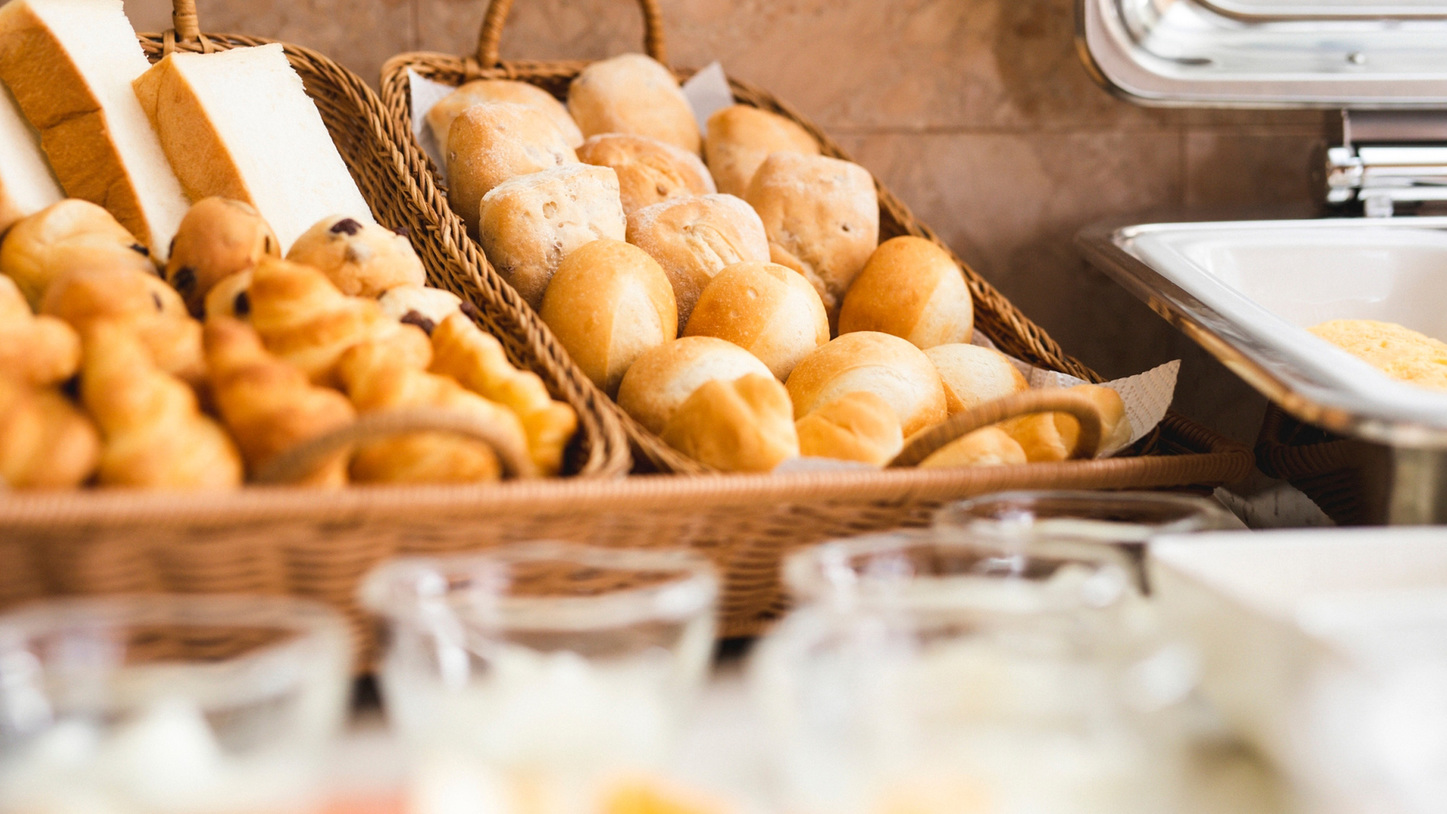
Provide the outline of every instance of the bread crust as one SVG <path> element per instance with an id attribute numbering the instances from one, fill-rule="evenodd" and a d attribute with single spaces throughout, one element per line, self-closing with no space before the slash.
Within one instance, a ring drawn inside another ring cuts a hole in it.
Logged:
<path id="1" fill-rule="evenodd" d="M 674 198 L 717 193 L 717 189 L 707 169 L 697 156 L 673 145 L 643 136 L 613 133 L 591 136 L 577 151 L 578 158 L 584 163 L 610 167 L 618 174 L 622 204 L 626 214 L 662 201 Z"/>
<path id="2" fill-rule="evenodd" d="M 576 153 L 547 115 L 527 106 L 505 102 L 491 102 L 473 106 L 463 111 L 454 121 L 449 132 L 446 156 L 449 204 L 474 234 L 478 230 L 479 206 L 489 192 L 505 182 L 523 176 L 578 162 Z"/>
<path id="3" fill-rule="evenodd" d="M 945 344 L 970 342 L 973 324 L 973 303 L 961 271 L 949 254 L 929 240 L 913 236 L 900 236 L 880 244 L 850 285 L 842 302 L 838 321 L 840 333 L 862 330 L 880 331 L 902 337 L 923 349 Z"/>
<path id="4" fill-rule="evenodd" d="M 684 332 L 685 336 L 712 336 L 730 341 L 757 356 L 780 381 L 786 380 L 800 360 L 830 340 L 827 317 L 821 300 L 809 282 L 796 272 L 776 264 L 747 262 L 727 266 L 716 275 L 701 292 Z"/>
<path id="5" fill-rule="evenodd" d="M 621 408 L 651 432 L 660 433 L 681 405 L 704 383 L 715 379 L 729 381 L 751 373 L 772 376 L 767 367 L 753 355 L 729 342 L 711 337 L 685 337 L 649 350 L 639 357 L 624 376 L 616 401 Z"/>
<path id="6" fill-rule="evenodd" d="M 644 54 L 625 54 L 593 63 L 582 70 L 569 86 L 568 110 L 586 137 L 606 133 L 625 133 L 645 136 L 669 143 L 695 154 L 700 151 L 701 137 L 692 109 L 672 73 L 664 66 Z"/>
<path id="7" fill-rule="evenodd" d="M 811 135 L 795 122 L 776 114 L 747 105 L 738 104 L 717 111 L 709 117 L 704 148 L 707 164 L 721 193 L 745 196 L 753 175 L 770 154 L 777 152 L 791 152 L 809 155 L 820 155 L 819 145 Z"/>
<path id="8" fill-rule="evenodd" d="M 532 107 L 549 117 L 570 147 L 576 148 L 583 143 L 584 137 L 562 103 L 545 90 L 526 82 L 511 80 L 495 80 L 483 79 L 465 83 L 432 106 L 426 114 L 427 123 L 442 154 L 447 154 L 447 140 L 452 122 L 465 110 L 475 105 L 490 102 L 509 102 Z"/>
<path id="9" fill-rule="evenodd" d="M 799 442 L 792 418 L 792 410 L 786 390 L 778 380 L 766 375 L 748 374 L 731 381 L 711 380 L 700 386 L 680 405 L 661 433 L 663 441 L 691 458 L 715 469 L 726 472 L 769 472 L 786 459 L 799 456 Z"/>
<path id="10" fill-rule="evenodd" d="M 841 335 L 812 353 L 797 365 L 786 383 L 798 419 L 847 393 L 862 390 L 874 393 L 890 403 L 899 419 L 905 437 L 945 419 L 947 415 L 945 393 L 938 373 L 923 352 L 903 339 L 879 332 L 857 332 Z"/>
<path id="11" fill-rule="evenodd" d="M 949 415 L 955 415 L 989 401 L 1029 389 L 1029 384 L 1025 377 L 1004 354 L 989 348 L 960 343 L 950 343 L 927 348 L 925 353 L 940 374 L 945 390 Z"/>

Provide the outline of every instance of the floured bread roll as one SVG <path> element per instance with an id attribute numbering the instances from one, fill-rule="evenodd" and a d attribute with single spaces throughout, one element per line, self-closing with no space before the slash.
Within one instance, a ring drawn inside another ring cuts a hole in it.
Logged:
<path id="1" fill-rule="evenodd" d="M 249 270 L 264 256 L 280 257 L 280 245 L 274 233 L 255 208 L 243 202 L 212 196 L 197 202 L 181 221 L 164 270 L 165 279 L 181 294 L 193 314 L 202 315 L 207 295 L 217 283 L 229 276 Z"/>
<path id="2" fill-rule="evenodd" d="M 576 164 L 516 178 L 493 189 L 482 200 L 478 239 L 486 255 L 498 272 L 535 310 L 540 306 L 544 291 L 563 258 L 583 245 L 598 239 L 624 240 L 627 224 L 620 201 L 617 175 L 610 168 Z"/>
<path id="3" fill-rule="evenodd" d="M 740 196 L 746 195 L 752 177 L 769 155 L 776 152 L 787 152 L 818 156 L 820 149 L 814 138 L 798 124 L 782 116 L 747 105 L 737 104 L 715 112 L 708 119 L 704 150 L 708 165 L 720 192 Z"/>
<path id="4" fill-rule="evenodd" d="M 426 115 L 427 124 L 442 154 L 446 156 L 448 149 L 447 143 L 452 123 L 464 110 L 479 104 L 493 102 L 509 102 L 531 107 L 548 116 L 570 147 L 576 148 L 583 143 L 584 137 L 562 103 L 542 88 L 525 82 L 510 80 L 484 79 L 465 83 L 432 106 Z"/>
<path id="5" fill-rule="evenodd" d="M 667 199 L 717 193 L 712 177 L 698 156 L 673 145 L 642 136 L 610 133 L 592 136 L 578 150 L 578 158 L 584 163 L 612 168 L 618 174 L 622 204 L 626 214 Z"/>
<path id="6" fill-rule="evenodd" d="M 771 260 L 802 273 L 817 289 L 833 322 L 847 290 L 878 245 L 879 207 L 873 180 L 867 170 L 854 163 L 821 156 L 778 152 L 768 157 L 755 173 L 745 198 L 761 217 L 770 241 Z"/>
<path id="7" fill-rule="evenodd" d="M 1025 464 L 1029 460 L 1022 445 L 999 427 L 986 427 L 967 434 L 945 445 L 924 459 L 918 466 L 924 469 L 978 466 L 991 466 Z"/>
<path id="8" fill-rule="evenodd" d="M 769 262 L 768 239 L 758 215 L 741 199 L 727 195 L 705 195 L 670 200 L 636 211 L 628 218 L 627 241 L 643 249 L 658 262 L 668 276 L 674 290 L 679 316 L 678 330 L 682 334 L 701 291 L 715 275 L 725 267 L 744 262 Z"/>
<path id="9" fill-rule="evenodd" d="M 778 379 L 785 380 L 798 362 L 830 339 L 827 317 L 818 295 L 808 281 L 794 271 L 775 264 L 750 262 L 731 265 L 720 271 L 702 291 L 684 331 L 685 336 L 711 336 L 727 340 L 751 352 L 767 365 Z"/>
<path id="10" fill-rule="evenodd" d="M 906 438 L 920 430 L 943 421 L 947 416 L 945 393 L 938 373 L 923 352 L 905 340 L 880 332 L 857 332 L 841 335 L 810 354 L 797 365 L 787 381 L 787 387 L 794 404 L 796 420 L 852 391 L 868 391 L 880 396 L 894 408 Z"/>
<path id="11" fill-rule="evenodd" d="M 940 374 L 945 390 L 950 415 L 961 413 L 986 402 L 1029 389 L 1026 378 L 1005 355 L 989 348 L 957 343 L 933 346 L 924 352 Z"/>
<path id="12" fill-rule="evenodd" d="M 97 205 L 77 199 L 65 199 L 15 223 L 0 245 L 0 271 L 13 279 L 32 307 L 38 309 L 45 290 L 53 280 L 67 272 L 80 269 L 123 268 L 152 273 L 156 270 L 147 249 L 106 210 Z"/>
<path id="13" fill-rule="evenodd" d="M 71 326 L 59 319 L 43 315 L 35 316 L 12 279 L 0 275 L 0 374 L 30 385 L 47 385 L 65 381 L 75 374 L 80 363 L 81 347 L 79 336 Z"/>
<path id="14" fill-rule="evenodd" d="M 873 253 L 844 296 L 838 320 L 839 333 L 863 330 L 880 331 L 902 337 L 923 349 L 945 344 L 970 342 L 973 323 L 973 302 L 962 273 L 947 252 L 929 240 L 912 236 L 900 236 L 884 242 Z"/>
<path id="15" fill-rule="evenodd" d="M 623 241 L 597 240 L 583 246 L 565 257 L 545 292 L 539 313 L 580 368 L 602 391 L 614 396 L 627 369 L 644 351 L 676 339 L 677 312 L 673 290 L 661 267 L 645 252 Z"/>
<path id="16" fill-rule="evenodd" d="M 79 486 L 96 470 L 100 454 L 100 437 L 91 420 L 53 387 L 37 387 L 7 376 L 0 375 L 0 486 L 16 489 L 61 489 Z"/>
<path id="17" fill-rule="evenodd" d="M 515 178 L 579 162 L 567 140 L 548 116 L 531 107 L 504 102 L 475 105 L 463 111 L 454 121 L 449 132 L 446 156 L 449 204 L 472 232 L 478 230 L 479 204 L 485 195 L 500 184 Z"/>
<path id="18" fill-rule="evenodd" d="M 659 435 L 665 443 L 700 463 L 724 472 L 769 472 L 786 459 L 799 456 L 799 443 L 792 417 L 792 408 L 785 387 L 771 375 L 747 374 L 732 380 L 712 380 L 704 382 L 678 407 Z"/>
<path id="19" fill-rule="evenodd" d="M 1075 449 L 1080 429 L 1078 421 L 1067 413 L 1054 412 L 1026 415 L 1000 422 L 999 427 L 1020 444 L 1030 462 L 1064 461 L 1070 458 Z M 1094 402 L 1102 418 L 1102 432 L 1100 455 L 1122 448 L 1129 440 L 1132 430 L 1122 399 L 1112 390 L 1098 385 L 1081 384 L 1066 389 L 1085 395 Z"/>
<path id="20" fill-rule="evenodd" d="M 426 282 L 426 274 L 421 261 L 407 237 L 375 224 L 364 224 L 351 217 L 332 215 L 313 225 L 297 238 L 286 255 L 287 260 L 313 267 L 323 272 L 343 294 L 375 298 L 394 287 L 406 285 L 421 286 Z"/>
<path id="21" fill-rule="evenodd" d="M 890 403 L 875 393 L 867 391 L 853 391 L 817 408 L 796 422 L 801 455 L 857 461 L 882 466 L 894 458 L 903 449 L 904 437 L 899 419 Z"/>
<path id="22" fill-rule="evenodd" d="M 82 334 L 93 323 L 102 320 L 124 324 L 147 349 L 151 361 L 162 370 L 195 385 L 204 379 L 205 368 L 200 323 L 191 318 L 179 294 L 154 274 L 122 268 L 76 270 L 61 277 L 50 285 L 41 306 L 41 313 L 61 318 Z"/>
<path id="23" fill-rule="evenodd" d="M 404 285 L 390 289 L 377 300 L 383 312 L 401 321 L 416 325 L 430 335 L 437 324 L 461 309 L 462 299 L 446 290 L 420 285 Z"/>
<path id="24" fill-rule="evenodd" d="M 672 73 L 665 67 L 649 57 L 641 54 L 626 54 L 593 63 L 583 69 L 570 85 L 568 95 L 568 110 L 586 137 L 604 133 L 622 133 L 650 137 L 676 146 L 695 154 L 700 151 L 701 137 L 692 109 Z"/>
<path id="25" fill-rule="evenodd" d="M 651 432 L 660 433 L 681 405 L 704 383 L 713 380 L 731 381 L 751 373 L 772 376 L 767 367 L 753 355 L 729 342 L 711 337 L 685 337 L 651 349 L 640 356 L 625 374 L 616 399 L 618 406 Z"/>

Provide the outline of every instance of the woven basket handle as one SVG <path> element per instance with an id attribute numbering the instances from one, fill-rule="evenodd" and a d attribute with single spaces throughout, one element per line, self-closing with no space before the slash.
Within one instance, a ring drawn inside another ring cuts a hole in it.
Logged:
<path id="1" fill-rule="evenodd" d="M 200 43 L 203 53 L 211 53 L 215 50 L 214 45 L 200 30 L 195 0 L 173 0 L 172 28 L 163 33 L 163 54 L 173 53 L 177 43 Z"/>
<path id="2" fill-rule="evenodd" d="M 476 54 L 477 61 L 482 68 L 489 68 L 499 64 L 499 43 L 513 0 L 490 0 L 481 29 Z M 661 14 L 657 0 L 637 0 L 642 12 L 644 25 L 644 49 L 649 56 L 664 65 L 668 65 Z M 182 0 L 177 0 L 177 6 L 181 6 Z"/>
<path id="3" fill-rule="evenodd" d="M 1098 454 L 1103 432 L 1101 415 L 1092 401 L 1086 396 L 1063 389 L 1048 388 L 1021 392 L 979 405 L 940 424 L 916 434 L 890 463 L 890 467 L 913 467 L 949 443 L 971 432 L 1017 416 L 1042 412 L 1065 412 L 1077 419 L 1080 429 L 1071 458 L 1093 458 Z"/>
<path id="4" fill-rule="evenodd" d="M 284 484 L 295 483 L 314 471 L 333 455 L 352 445 L 405 433 L 425 431 L 451 433 L 488 444 L 498 457 L 505 477 L 530 478 L 538 474 L 526 448 L 492 424 L 467 414 L 448 410 L 417 408 L 380 412 L 361 416 L 355 421 L 309 440 L 274 457 L 253 474 L 253 481 L 263 484 Z"/>

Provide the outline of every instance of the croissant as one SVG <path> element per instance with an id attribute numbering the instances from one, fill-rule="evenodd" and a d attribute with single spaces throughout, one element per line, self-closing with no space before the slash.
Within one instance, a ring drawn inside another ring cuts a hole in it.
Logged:
<path id="1" fill-rule="evenodd" d="M 20 489 L 51 489 L 75 487 L 82 483 L 95 471 L 100 454 L 100 436 L 91 421 L 53 387 L 40 387 L 6 376 L 0 376 L 0 480 L 10 487 Z"/>
<path id="2" fill-rule="evenodd" d="M 432 332 L 433 356 L 431 372 L 450 376 L 472 392 L 503 405 L 515 413 L 521 421 L 527 437 L 529 454 L 539 471 L 544 474 L 556 474 L 561 468 L 564 450 L 577 429 L 578 420 L 575 411 L 568 405 L 551 399 L 541 379 L 533 372 L 517 370 L 509 362 L 498 340 L 480 329 L 463 313 L 454 313 L 442 321 Z"/>
<path id="3" fill-rule="evenodd" d="M 63 321 L 47 316 L 35 316 L 14 281 L 0 275 L 0 373 L 37 385 L 53 384 L 70 378 L 78 369 L 81 353 L 80 339 L 74 330 Z"/>
<path id="4" fill-rule="evenodd" d="M 388 343 L 366 342 L 355 346 L 342 355 L 338 372 L 353 403 L 361 413 L 412 407 L 430 407 L 468 412 L 497 427 L 519 452 L 527 447 L 522 425 L 512 412 L 469 391 L 447 377 L 431 374 L 413 367 L 403 351 Z M 464 482 L 499 479 L 502 467 L 489 445 L 441 432 L 418 432 L 360 445 L 351 467 L 351 476 L 358 481 L 411 482 Z"/>
<path id="5" fill-rule="evenodd" d="M 82 269 L 127 269 L 154 274 L 155 269 L 148 252 L 106 209 L 84 200 L 65 199 L 16 222 L 0 245 L 0 271 L 14 279 L 32 308 L 38 308 L 45 292 L 52 281 L 69 272 Z"/>
<path id="6" fill-rule="evenodd" d="M 222 427 L 200 412 L 193 389 L 155 365 L 139 336 L 122 323 L 98 319 L 82 333 L 85 354 L 81 377 L 82 400 L 100 427 L 104 441 L 98 476 L 102 485 L 184 489 L 236 487 L 243 481 L 240 455 Z"/>
<path id="7" fill-rule="evenodd" d="M 304 371 L 313 383 L 335 386 L 339 383 L 336 371 L 338 360 L 348 348 L 365 341 L 395 344 L 400 357 L 413 368 L 425 369 L 431 359 L 431 346 L 425 333 L 415 326 L 403 324 L 387 316 L 376 302 L 344 295 L 319 271 L 307 266 L 283 260 L 265 258 L 253 269 L 249 293 L 250 319 L 269 351 Z"/>
<path id="8" fill-rule="evenodd" d="M 267 353 L 253 327 L 234 319 L 222 317 L 210 319 L 205 327 L 204 341 L 213 401 L 247 464 L 254 471 L 279 453 L 355 419 L 355 410 L 342 393 L 312 385 L 302 372 Z M 346 485 L 347 449 L 328 458 L 299 483 L 306 485 L 337 487 Z"/>

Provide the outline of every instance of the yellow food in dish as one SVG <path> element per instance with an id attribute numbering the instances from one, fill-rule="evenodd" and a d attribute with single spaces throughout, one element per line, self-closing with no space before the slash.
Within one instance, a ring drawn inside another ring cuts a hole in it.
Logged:
<path id="1" fill-rule="evenodd" d="M 1315 335 L 1368 362 L 1393 378 L 1427 388 L 1447 390 L 1447 344 L 1441 341 L 1393 323 L 1367 320 L 1344 319 L 1326 322 L 1308 329 Z"/>

